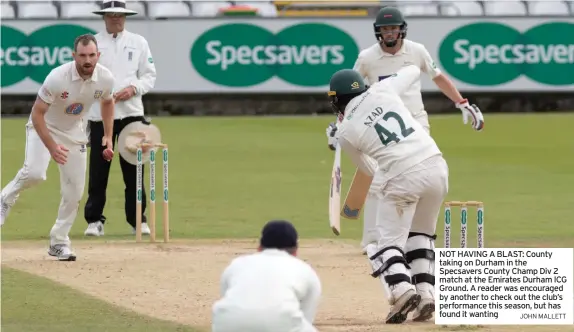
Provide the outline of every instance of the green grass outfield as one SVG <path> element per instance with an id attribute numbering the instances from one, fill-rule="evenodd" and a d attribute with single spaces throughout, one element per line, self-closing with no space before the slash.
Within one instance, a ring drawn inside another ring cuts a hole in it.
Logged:
<path id="1" fill-rule="evenodd" d="M 295 222 L 303 238 L 334 238 L 328 226 L 327 214 L 328 190 L 333 154 L 326 146 L 325 128 L 333 117 L 262 117 L 212 118 L 172 117 L 152 120 L 161 128 L 164 142 L 169 144 L 171 237 L 176 238 L 252 238 L 257 236 L 263 223 L 272 218 L 284 218 Z M 485 132 L 478 133 L 463 125 L 460 115 L 431 117 L 431 133 L 444 153 L 450 168 L 450 187 L 448 200 L 481 200 L 485 202 L 485 240 L 487 247 L 503 246 L 533 247 L 538 246 L 571 247 L 574 235 L 572 220 L 574 173 L 574 142 L 571 132 L 574 114 L 502 115 L 486 114 Z M 78 331 L 189 331 L 184 328 L 150 320 L 145 321 L 145 327 L 135 322 L 134 315 L 73 292 L 47 281 L 9 269 L 2 272 L 2 315 L 5 331 Z M 47 242 L 50 229 L 54 223 L 60 198 L 58 168 L 53 162 L 49 169 L 47 182 L 22 194 L 2 230 L 2 241 L 39 240 Z M 23 163 L 26 119 L 2 119 L 2 187 L 13 178 Z M 127 240 L 130 229 L 124 219 L 123 184 L 118 160 L 113 160 L 105 213 L 108 219 L 105 239 Z M 340 238 L 359 240 L 362 224 L 343 220 L 343 232 Z M 73 241 L 82 241 L 86 224 L 83 218 L 84 197 L 71 235 Z M 73 316 L 56 309 L 61 299 L 50 300 L 50 293 L 62 293 L 77 309 Z M 343 179 L 345 194 L 354 172 L 349 160 L 344 156 Z M 106 313 L 105 325 L 90 317 L 90 311 L 81 309 L 90 305 Z M 470 223 L 469 241 L 475 241 L 474 223 Z M 442 222 L 438 221 L 438 242 L 442 243 Z M 158 166 L 157 177 L 159 190 L 161 170 Z M 476 215 L 470 210 L 469 221 Z M 26 302 L 23 295 L 31 296 Z M 149 182 L 146 171 L 146 187 Z"/>
<path id="2" fill-rule="evenodd" d="M 78 331 L 84 332 L 91 331 L 97 332 L 108 331 L 127 331 L 134 332 L 139 331 L 194 332 L 191 327 L 181 326 L 172 323 L 155 320 L 137 315 L 124 309 L 111 305 L 101 300 L 87 296 L 78 291 L 42 278 L 26 273 L 3 267 L 2 272 L 2 331 L 8 332 L 27 331 L 31 332 Z"/>

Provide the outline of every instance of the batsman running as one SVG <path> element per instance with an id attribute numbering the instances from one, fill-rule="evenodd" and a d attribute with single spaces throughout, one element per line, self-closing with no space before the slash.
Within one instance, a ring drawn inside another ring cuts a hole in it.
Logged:
<path id="1" fill-rule="evenodd" d="M 419 321 L 428 319 L 434 313 L 434 247 L 436 226 L 442 203 L 448 191 L 448 166 L 435 142 L 424 127 L 415 119 L 399 96 L 420 78 L 420 68 L 412 65 L 400 69 L 388 78 L 367 87 L 358 71 L 347 69 L 336 72 L 331 78 L 329 95 L 334 112 L 343 118 L 335 133 L 342 151 L 348 155 L 361 171 L 370 176 L 379 176 L 384 184 L 374 193 L 376 208 L 375 225 L 373 229 L 374 240 L 365 247 L 373 271 L 372 276 L 380 279 L 386 291 L 391 309 L 385 321 L 389 324 L 399 324 L 405 322 L 410 311 L 416 310 L 412 319 Z"/>
<path id="2" fill-rule="evenodd" d="M 480 131 L 484 128 L 484 116 L 476 105 L 469 104 L 468 100 L 463 98 L 455 86 L 448 77 L 444 75 L 434 62 L 424 45 L 407 39 L 407 23 L 399 9 L 392 7 L 385 7 L 379 11 L 374 24 L 374 31 L 377 42 L 371 46 L 361 51 L 353 69 L 361 74 L 366 84 L 372 84 L 390 77 L 404 66 L 413 65 L 417 67 L 431 78 L 440 89 L 455 105 L 462 113 L 464 125 L 471 119 L 473 130 Z M 354 180 L 365 182 L 364 187 L 370 186 L 364 205 L 363 237 L 361 243 L 363 250 L 370 243 L 376 240 L 376 232 L 374 228 L 375 215 L 377 214 L 375 193 L 384 185 L 383 177 L 377 173 L 373 179 L 368 179 L 365 175 L 358 172 Z M 430 133 L 430 126 L 427 113 L 422 100 L 420 79 L 418 77 L 400 96 L 407 108 L 413 116 L 422 126 L 424 130 Z M 332 122 L 326 130 L 330 149 L 334 150 L 337 143 L 331 133 L 336 125 Z"/>
<path id="3" fill-rule="evenodd" d="M 79 204 L 84 192 L 86 167 L 87 139 L 85 120 L 88 108 L 97 101 L 101 104 L 105 133 L 101 143 L 103 147 L 103 157 L 109 162 L 113 157 L 112 139 L 114 111 L 113 91 L 114 77 L 108 69 L 98 64 L 99 53 L 96 40 L 93 35 L 87 34 L 77 37 L 74 43 L 73 61 L 64 64 L 52 70 L 45 79 L 39 91 L 26 127 L 26 142 L 24 163 L 14 179 L 3 188 L 1 194 L 1 224 L 3 225 L 8 214 L 21 192 L 46 180 L 46 174 L 51 158 L 58 164 L 60 173 L 61 200 L 56 221 L 50 232 L 51 239 L 48 254 L 56 257 L 61 261 L 76 261 L 76 256 L 70 247 L 69 233 L 76 218 Z M 45 211 L 40 211 L 38 215 L 43 215 Z"/>

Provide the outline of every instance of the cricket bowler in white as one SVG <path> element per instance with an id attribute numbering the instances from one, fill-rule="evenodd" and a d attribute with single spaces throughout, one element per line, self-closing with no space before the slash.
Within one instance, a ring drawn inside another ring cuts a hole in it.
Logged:
<path id="1" fill-rule="evenodd" d="M 387 324 L 399 324 L 405 321 L 409 312 L 416 310 L 413 317 L 427 317 L 434 312 L 434 246 L 436 227 L 442 203 L 448 191 L 448 166 L 435 142 L 424 127 L 413 116 L 399 96 L 419 79 L 420 73 L 418 66 L 411 65 L 400 69 L 397 73 L 367 88 L 359 72 L 349 69 L 339 71 L 331 77 L 329 94 L 332 106 L 337 115 L 344 114 L 335 134 L 342 150 L 348 155 L 361 171 L 370 176 L 379 175 L 384 183 L 375 194 L 377 207 L 375 227 L 376 241 L 368 244 L 366 249 L 373 271 L 372 276 L 381 280 L 392 307 L 386 320 Z"/>
<path id="2" fill-rule="evenodd" d="M 258 253 L 236 257 L 224 271 L 221 278 L 221 298 L 213 305 L 212 322 L 212 332 L 317 332 L 313 325 L 321 294 L 321 284 L 318 276 L 311 266 L 296 256 L 298 247 L 296 230 L 291 223 L 283 220 L 275 220 L 267 223 L 263 229 Z"/>
<path id="3" fill-rule="evenodd" d="M 76 218 L 79 205 L 84 189 L 86 168 L 87 140 L 85 118 L 93 102 L 100 102 L 106 128 L 106 134 L 102 140 L 102 145 L 107 147 L 103 152 L 105 158 L 110 161 L 113 157 L 112 140 L 114 104 L 113 97 L 114 78 L 110 71 L 97 63 L 99 56 L 96 39 L 90 33 L 77 37 L 74 43 L 73 61 L 54 68 L 45 79 L 39 91 L 26 127 L 26 142 L 24 163 L 14 179 L 1 190 L 1 224 L 3 225 L 11 208 L 15 203 L 21 192 L 46 180 L 46 174 L 51 158 L 58 164 L 60 174 L 61 200 L 56 221 L 50 232 L 50 245 L 48 253 L 62 261 L 74 261 L 77 257 L 70 247 L 69 232 Z"/>
<path id="4" fill-rule="evenodd" d="M 371 46 L 361 51 L 354 66 L 354 70 L 360 73 L 365 83 L 371 85 L 392 76 L 402 67 L 412 65 L 416 66 L 431 78 L 444 94 L 461 110 L 463 117 L 463 123 L 467 125 L 469 117 L 472 121 L 472 128 L 477 131 L 481 131 L 484 126 L 484 116 L 476 105 L 469 104 L 468 100 L 463 98 L 455 86 L 448 77 L 444 75 L 434 62 L 424 45 L 407 39 L 407 23 L 399 9 L 392 7 L 384 7 L 379 12 L 373 25 L 377 42 Z M 376 234 L 375 226 L 377 202 L 376 194 L 384 183 L 384 179 L 380 173 L 376 173 L 371 184 L 367 198 L 364 205 L 363 224 L 363 235 L 361 243 L 364 254 L 366 246 L 370 243 L 376 242 Z M 402 92 L 400 96 L 406 107 L 427 132 L 431 132 L 427 113 L 423 104 L 420 79 L 417 78 L 413 83 Z M 331 123 L 326 130 L 330 149 L 334 150 L 337 143 L 335 137 L 330 134 L 335 128 L 335 123 Z"/>

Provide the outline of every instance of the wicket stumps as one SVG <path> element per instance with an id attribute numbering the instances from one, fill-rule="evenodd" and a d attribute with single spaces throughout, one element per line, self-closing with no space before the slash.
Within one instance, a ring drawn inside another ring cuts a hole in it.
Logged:
<path id="1" fill-rule="evenodd" d="M 467 248 L 467 223 L 468 207 L 476 207 L 477 211 L 477 248 L 484 248 L 484 206 L 483 202 L 477 201 L 448 201 L 444 203 L 444 211 L 445 215 L 444 224 L 444 248 L 451 248 L 451 216 L 452 214 L 451 207 L 460 207 L 461 213 L 461 227 L 460 248 Z"/>
<path id="2" fill-rule="evenodd" d="M 163 172 L 163 220 L 164 242 L 169 242 L 169 213 L 168 198 L 169 194 L 168 181 L 168 148 L 167 144 L 141 144 L 137 146 L 137 179 L 136 212 L 136 242 L 142 242 L 142 209 L 143 187 L 143 148 L 162 148 Z M 156 242 L 156 198 L 155 173 L 156 151 L 150 149 L 149 170 L 150 179 L 149 198 L 149 214 L 150 242 Z"/>

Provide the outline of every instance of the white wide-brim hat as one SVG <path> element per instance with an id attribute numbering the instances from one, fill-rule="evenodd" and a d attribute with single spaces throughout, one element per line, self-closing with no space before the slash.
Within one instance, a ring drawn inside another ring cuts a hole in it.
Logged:
<path id="1" fill-rule="evenodd" d="M 151 145 L 152 146 L 156 144 L 161 144 L 161 134 L 159 128 L 152 124 L 145 124 L 139 121 L 128 124 L 120 133 L 118 140 L 118 151 L 122 158 L 132 165 L 137 165 L 137 149 L 139 144 Z M 151 150 L 157 151 L 158 147 L 144 148 L 142 150 L 142 163 L 148 162 Z"/>
<path id="2" fill-rule="evenodd" d="M 127 16 L 136 15 L 137 13 L 138 12 L 128 9 L 126 9 L 126 1 L 124 0 L 104 0 L 103 2 L 102 9 L 97 11 L 92 12 L 95 14 L 102 15 L 103 15 L 107 13 L 117 13 L 124 14 Z"/>

